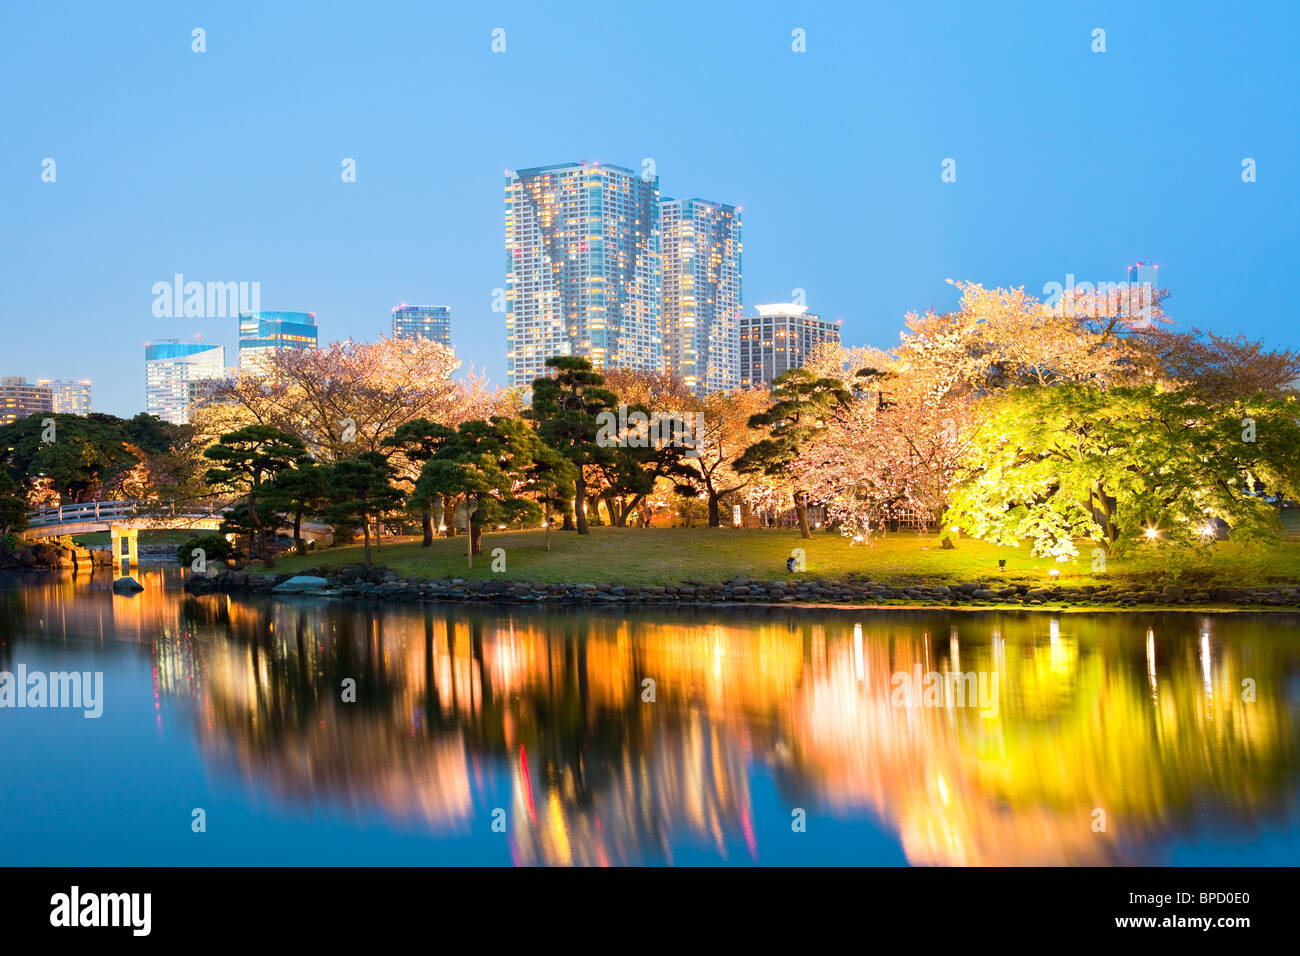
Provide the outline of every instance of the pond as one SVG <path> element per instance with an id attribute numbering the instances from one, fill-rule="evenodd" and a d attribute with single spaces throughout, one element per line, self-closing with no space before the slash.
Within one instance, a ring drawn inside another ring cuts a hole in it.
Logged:
<path id="1" fill-rule="evenodd" d="M 0 756 L 1 865 L 451 864 L 1278 865 L 1299 859 L 1300 616 L 1283 613 L 1177 613 L 810 609 L 775 607 L 616 610 L 373 604 L 185 595 L 179 570 L 145 569 L 139 595 L 115 595 L 106 576 L 34 575 L 0 577 Z"/>

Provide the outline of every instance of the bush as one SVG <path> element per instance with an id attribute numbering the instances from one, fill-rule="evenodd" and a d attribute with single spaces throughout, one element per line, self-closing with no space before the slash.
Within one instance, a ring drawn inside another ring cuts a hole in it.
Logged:
<path id="1" fill-rule="evenodd" d="M 216 533 L 188 538 L 178 546 L 177 553 L 178 563 L 182 566 L 190 566 L 195 557 L 193 553 L 194 549 L 200 549 L 206 561 L 225 560 L 234 560 L 240 557 L 235 547 L 231 545 L 224 535 Z"/>

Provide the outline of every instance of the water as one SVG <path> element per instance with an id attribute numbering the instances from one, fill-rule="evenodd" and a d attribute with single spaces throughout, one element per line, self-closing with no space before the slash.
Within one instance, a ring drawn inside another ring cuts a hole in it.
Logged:
<path id="1" fill-rule="evenodd" d="M 817 610 L 593 610 L 387 606 L 184 595 L 176 570 L 145 570 L 138 596 L 114 596 L 105 577 L 0 577 L 0 670 L 103 672 L 103 715 L 93 720 L 72 709 L 0 709 L 0 864 L 126 865 L 229 864 L 1294 864 L 1299 857 L 1300 618 L 1294 615 Z M 900 698 L 903 681 L 932 670 L 984 675 L 986 695 L 966 697 Z M 341 700 L 348 679 L 355 681 L 356 703 Z M 205 814 L 206 833 L 193 830 L 196 808 Z"/>

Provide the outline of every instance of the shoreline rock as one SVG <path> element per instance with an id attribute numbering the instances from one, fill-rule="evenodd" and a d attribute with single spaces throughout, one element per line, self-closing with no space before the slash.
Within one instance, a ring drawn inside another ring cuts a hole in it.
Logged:
<path id="1" fill-rule="evenodd" d="M 1049 603 L 1093 607 L 1156 607 L 1173 609 L 1228 605 L 1261 609 L 1300 609 L 1300 583 L 1244 587 L 1201 587 L 1169 585 L 1162 588 L 1102 585 L 1033 587 L 986 582 L 967 582 L 959 585 L 911 584 L 888 585 L 872 581 L 795 578 L 757 582 L 741 576 L 725 583 L 681 582 L 673 585 L 549 584 L 508 579 L 401 579 L 393 570 L 377 567 L 350 566 L 297 572 L 256 574 L 234 571 L 206 577 L 188 576 L 184 588 L 191 594 L 228 593 L 271 594 L 408 602 L 587 606 L 616 604 L 653 605 L 851 604 L 876 605 L 889 601 L 940 606 L 1031 608 Z M 279 587 L 297 577 L 302 586 Z"/>

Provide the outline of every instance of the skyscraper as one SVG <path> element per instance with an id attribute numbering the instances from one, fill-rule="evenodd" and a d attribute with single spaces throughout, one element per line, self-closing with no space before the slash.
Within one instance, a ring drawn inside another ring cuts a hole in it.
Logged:
<path id="1" fill-rule="evenodd" d="M 523 169 L 507 174 L 505 186 L 507 355 L 508 384 L 525 387 L 545 372 L 545 360 L 555 354 L 588 357 L 595 367 L 623 367 L 658 371 L 663 369 L 662 315 L 657 177 L 646 177 L 620 167 L 588 162 Z"/>
<path id="2" fill-rule="evenodd" d="M 1159 268 L 1157 264 L 1139 261 L 1128 267 L 1127 281 L 1128 293 L 1123 300 L 1124 311 L 1132 317 L 1137 327 L 1152 327 L 1154 323 L 1153 313 L 1159 289 Z"/>
<path id="3" fill-rule="evenodd" d="M 52 390 L 47 386 L 29 383 L 21 376 L 7 376 L 0 379 L 0 427 L 38 413 L 50 413 L 54 411 Z"/>
<path id="4" fill-rule="evenodd" d="M 274 311 L 240 313 L 239 366 L 241 371 L 257 371 L 262 367 L 261 360 L 270 353 L 283 348 L 303 348 L 314 349 L 317 345 L 317 327 L 314 313 Z"/>
<path id="5" fill-rule="evenodd" d="M 839 343 L 840 330 L 838 321 L 825 320 L 807 312 L 807 306 L 787 303 L 755 306 L 759 315 L 742 317 L 740 324 L 740 384 L 745 387 L 765 385 L 784 372 L 802 365 L 816 346 L 825 342 Z"/>
<path id="6" fill-rule="evenodd" d="M 38 379 L 38 385 L 52 389 L 53 411 L 57 413 L 79 415 L 88 414 L 91 410 L 91 390 L 92 382 L 88 380 L 62 380 Z"/>
<path id="7" fill-rule="evenodd" d="M 451 346 L 450 328 L 451 316 L 448 306 L 418 306 L 404 304 L 392 309 L 392 329 L 393 337 L 399 339 L 428 339 Z"/>
<path id="8" fill-rule="evenodd" d="M 660 230 L 663 266 L 663 314 L 665 367 L 697 394 L 735 388 L 740 381 L 739 325 L 742 314 L 741 221 L 737 207 L 699 199 L 678 200 L 666 199 L 660 204 Z"/>
<path id="9" fill-rule="evenodd" d="M 146 345 L 146 411 L 174 424 L 188 423 L 194 385 L 199 382 L 224 377 L 225 347 L 194 343 L 181 343 L 176 339 Z"/>

